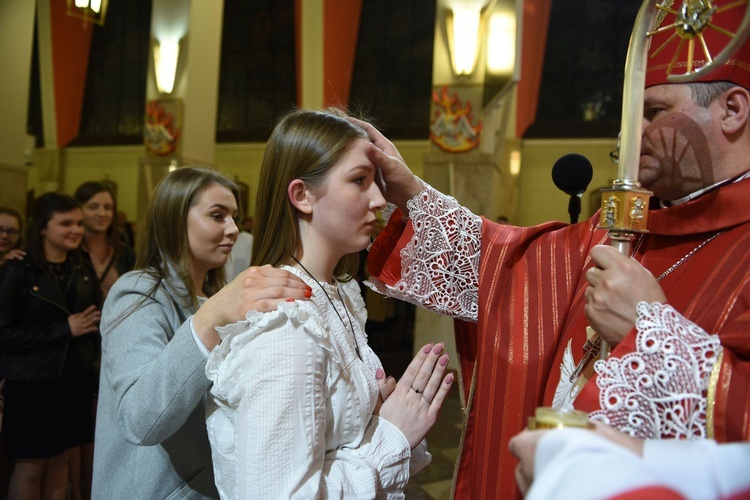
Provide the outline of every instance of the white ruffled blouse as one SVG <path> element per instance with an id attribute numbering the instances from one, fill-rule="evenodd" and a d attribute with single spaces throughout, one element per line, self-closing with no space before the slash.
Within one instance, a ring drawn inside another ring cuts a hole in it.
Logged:
<path id="1" fill-rule="evenodd" d="M 213 383 L 207 407 L 207 425 L 212 451 L 217 488 L 223 499 L 264 498 L 400 498 L 410 475 L 427 465 L 431 459 L 424 442 L 412 451 L 402 431 L 386 420 L 372 415 L 379 395 L 374 371 L 383 365 L 368 345 L 364 329 L 366 310 L 356 281 L 320 285 L 293 267 L 283 268 L 299 276 L 313 289 L 312 300 L 280 303 L 276 310 L 268 313 L 248 312 L 246 319 L 218 330 L 222 343 L 212 351 L 206 366 L 206 374 Z M 353 325 L 356 343 L 350 331 Z"/>

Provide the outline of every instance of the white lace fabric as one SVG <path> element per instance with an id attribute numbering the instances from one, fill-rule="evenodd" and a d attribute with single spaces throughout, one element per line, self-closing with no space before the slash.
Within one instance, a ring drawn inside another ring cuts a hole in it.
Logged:
<path id="1" fill-rule="evenodd" d="M 478 289 L 482 226 L 482 219 L 462 206 L 453 198 L 437 191 L 425 184 L 425 189 L 407 203 L 414 232 L 413 237 L 401 252 L 402 270 L 400 279 L 393 287 L 371 277 L 365 282 L 367 286 L 382 294 L 422 306 L 439 313 L 470 321 L 476 322 L 478 311 Z"/>
<path id="2" fill-rule="evenodd" d="M 601 421 L 639 438 L 646 439 L 672 438 L 685 439 L 701 439 L 706 437 L 706 425 L 707 391 L 711 372 L 723 348 L 717 335 L 708 334 L 697 325 L 687 320 L 667 304 L 641 302 L 637 306 L 637 327 L 636 351 L 622 356 L 597 361 L 594 366 L 598 375 L 596 381 L 600 391 L 599 400 L 601 409 L 590 414 L 590 419 Z"/>

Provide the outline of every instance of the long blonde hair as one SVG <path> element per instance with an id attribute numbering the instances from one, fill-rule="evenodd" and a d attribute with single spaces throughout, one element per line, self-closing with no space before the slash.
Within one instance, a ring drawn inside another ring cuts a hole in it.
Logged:
<path id="1" fill-rule="evenodd" d="M 285 263 L 299 250 L 300 238 L 298 223 L 299 213 L 288 199 L 287 188 L 293 180 L 300 179 L 313 188 L 321 185 L 331 169 L 344 155 L 348 147 L 357 139 L 368 139 L 367 133 L 359 126 L 345 118 L 345 114 L 341 110 L 331 109 L 324 111 L 297 110 L 285 116 L 279 121 L 270 137 L 263 157 L 256 203 L 252 265 L 270 264 L 276 267 Z M 348 280 L 357 272 L 358 253 L 343 256 L 333 271 L 337 279 Z"/>

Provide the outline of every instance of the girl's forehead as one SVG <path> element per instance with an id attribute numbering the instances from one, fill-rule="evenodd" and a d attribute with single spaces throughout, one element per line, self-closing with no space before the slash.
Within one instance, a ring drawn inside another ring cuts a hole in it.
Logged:
<path id="1" fill-rule="evenodd" d="M 12 225 L 18 226 L 19 222 L 17 218 L 9 214 L 2 213 L 4 214 L 0 214 L 0 222 L 5 225 L 14 224 Z"/>
<path id="2" fill-rule="evenodd" d="M 332 169 L 350 170 L 360 168 L 374 170 L 374 165 L 368 157 L 367 154 L 368 141 L 363 139 L 356 139 L 346 149 L 344 153 Z"/>
<path id="3" fill-rule="evenodd" d="M 203 206 L 202 207 L 220 204 L 226 206 L 233 206 L 236 202 L 235 195 L 229 187 L 219 183 L 210 183 L 196 193 L 189 207 Z"/>
<path id="4" fill-rule="evenodd" d="M 110 202 L 114 199 L 112 195 L 109 191 L 99 191 L 92 196 L 86 203 L 97 202 Z"/>

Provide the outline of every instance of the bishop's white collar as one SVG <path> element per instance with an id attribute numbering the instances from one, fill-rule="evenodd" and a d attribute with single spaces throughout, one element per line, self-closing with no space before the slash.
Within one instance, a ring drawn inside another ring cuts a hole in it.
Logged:
<path id="1" fill-rule="evenodd" d="M 701 189 L 676 200 L 666 201 L 661 201 L 661 207 L 677 206 L 688 202 L 700 196 L 705 193 L 723 185 L 737 182 L 750 177 L 750 171 L 749 171 L 733 179 L 726 179 L 707 187 Z"/>

